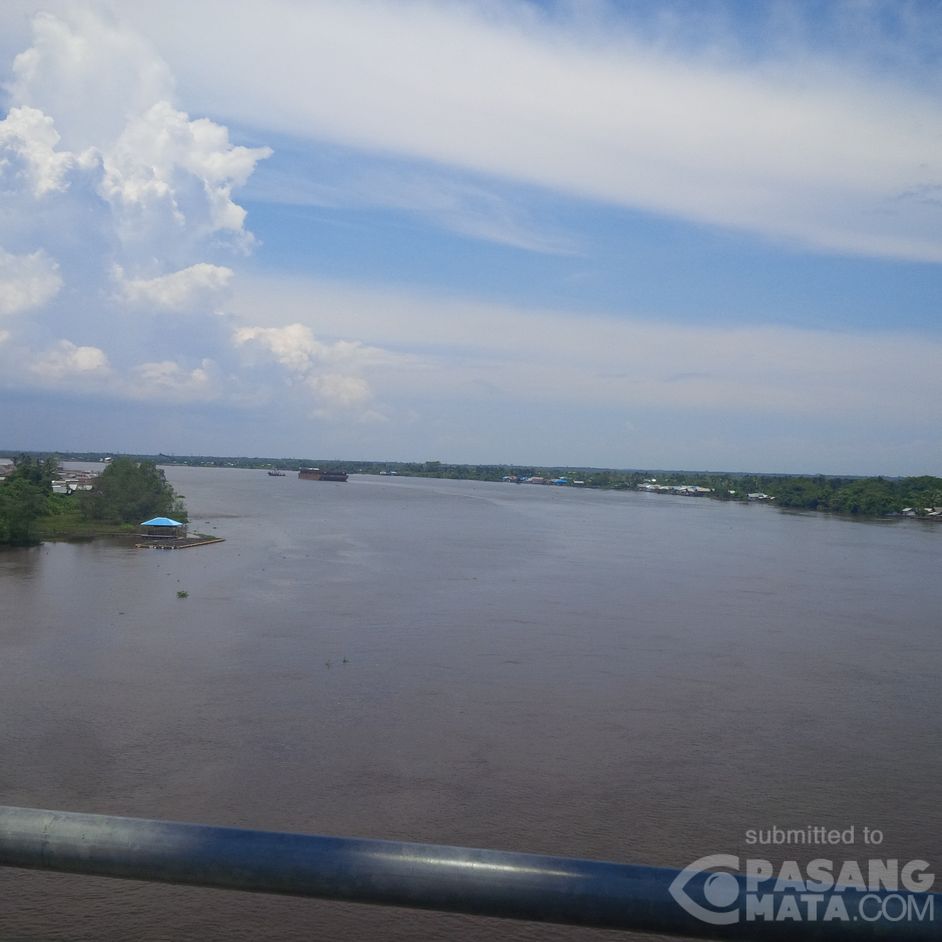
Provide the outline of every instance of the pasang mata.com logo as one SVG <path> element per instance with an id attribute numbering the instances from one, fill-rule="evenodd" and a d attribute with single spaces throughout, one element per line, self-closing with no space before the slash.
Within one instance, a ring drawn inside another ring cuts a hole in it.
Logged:
<path id="1" fill-rule="evenodd" d="M 691 916 L 709 925 L 726 926 L 742 922 L 816 922 L 847 921 L 903 923 L 904 922 L 935 922 L 935 896 L 930 894 L 936 880 L 927 861 L 878 858 L 861 860 L 818 857 L 805 863 L 789 859 L 777 864 L 763 858 L 744 858 L 728 854 L 714 854 L 699 859 L 680 871 L 669 887 L 671 896 Z"/>

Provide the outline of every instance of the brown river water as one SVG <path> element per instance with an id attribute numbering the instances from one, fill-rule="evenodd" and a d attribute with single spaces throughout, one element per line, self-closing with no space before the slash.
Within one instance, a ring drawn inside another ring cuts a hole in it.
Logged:
<path id="1" fill-rule="evenodd" d="M 226 537 L 222 544 L 172 552 L 140 551 L 107 539 L 0 553 L 0 803 L 258 828 L 485 847 L 679 867 L 710 853 L 748 854 L 746 829 L 821 826 L 881 830 L 880 857 L 923 858 L 942 871 L 942 595 L 942 526 L 907 520 L 863 522 L 679 497 L 517 485 L 356 476 L 345 484 L 268 477 L 263 471 L 170 468 L 167 477 L 186 498 L 194 528 Z M 0 869 L 0 940 L 570 940 L 620 937 L 611 933 L 432 913 Z M 768 859 L 822 856 L 820 848 L 762 849 Z M 859 843 L 835 855 L 865 860 L 874 854 Z"/>

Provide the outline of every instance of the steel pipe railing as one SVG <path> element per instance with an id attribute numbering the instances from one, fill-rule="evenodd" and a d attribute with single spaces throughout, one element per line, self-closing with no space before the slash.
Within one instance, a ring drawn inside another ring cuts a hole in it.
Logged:
<path id="1" fill-rule="evenodd" d="M 886 940 L 917 942 L 942 939 L 942 897 L 937 894 L 905 894 L 916 902 L 907 911 L 892 893 L 837 888 L 821 895 L 811 919 L 804 889 L 749 885 L 743 875 L 726 874 L 720 910 L 727 924 L 717 925 L 700 918 L 718 896 L 707 884 L 716 874 L 460 847 L 270 832 L 88 814 L 0 806 L 0 866 L 289 895 L 591 927 L 640 931 L 694 938 L 774 940 Z M 831 897 L 838 896 L 848 918 L 824 918 Z M 749 891 L 766 895 L 758 915 L 749 915 Z"/>

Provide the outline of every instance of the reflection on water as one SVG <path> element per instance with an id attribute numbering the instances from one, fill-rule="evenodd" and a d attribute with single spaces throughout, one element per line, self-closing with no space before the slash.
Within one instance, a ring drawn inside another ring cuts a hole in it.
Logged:
<path id="1" fill-rule="evenodd" d="M 0 802 L 252 827 L 489 847 L 677 866 L 709 853 L 745 853 L 746 828 L 858 825 L 884 830 L 883 855 L 942 862 L 942 815 L 933 794 L 942 769 L 939 676 L 942 648 L 937 588 L 942 529 L 911 522 L 852 525 L 837 519 L 685 498 L 492 484 L 357 477 L 344 484 L 267 477 L 264 472 L 172 468 L 167 476 L 186 497 L 195 529 L 227 537 L 223 544 L 178 552 L 135 551 L 105 540 L 0 553 Z M 589 939 L 591 931 L 8 870 L 0 874 L 2 939 L 450 939 Z"/>

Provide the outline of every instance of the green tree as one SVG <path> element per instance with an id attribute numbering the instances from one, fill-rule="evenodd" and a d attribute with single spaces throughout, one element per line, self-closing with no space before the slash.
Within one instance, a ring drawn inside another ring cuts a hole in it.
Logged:
<path id="1" fill-rule="evenodd" d="M 166 480 L 163 471 L 150 461 L 139 461 L 128 458 L 118 458 L 111 462 L 95 482 L 92 490 L 81 495 L 81 509 L 85 518 L 113 523 L 139 523 L 152 516 L 171 516 L 186 521 L 186 512 L 182 503 Z"/>
<path id="2" fill-rule="evenodd" d="M 14 472 L 9 476 L 8 481 L 24 481 L 36 486 L 46 495 L 50 495 L 52 491 L 52 482 L 58 473 L 59 465 L 58 459 L 54 457 L 40 458 L 22 454 L 14 459 Z"/>
<path id="3" fill-rule="evenodd" d="M 0 486 L 0 543 L 16 545 L 29 545 L 38 542 L 33 533 L 33 525 L 38 518 L 46 513 L 48 500 L 47 496 L 42 485 L 35 483 L 24 477 L 17 477 L 15 473 Z"/>

